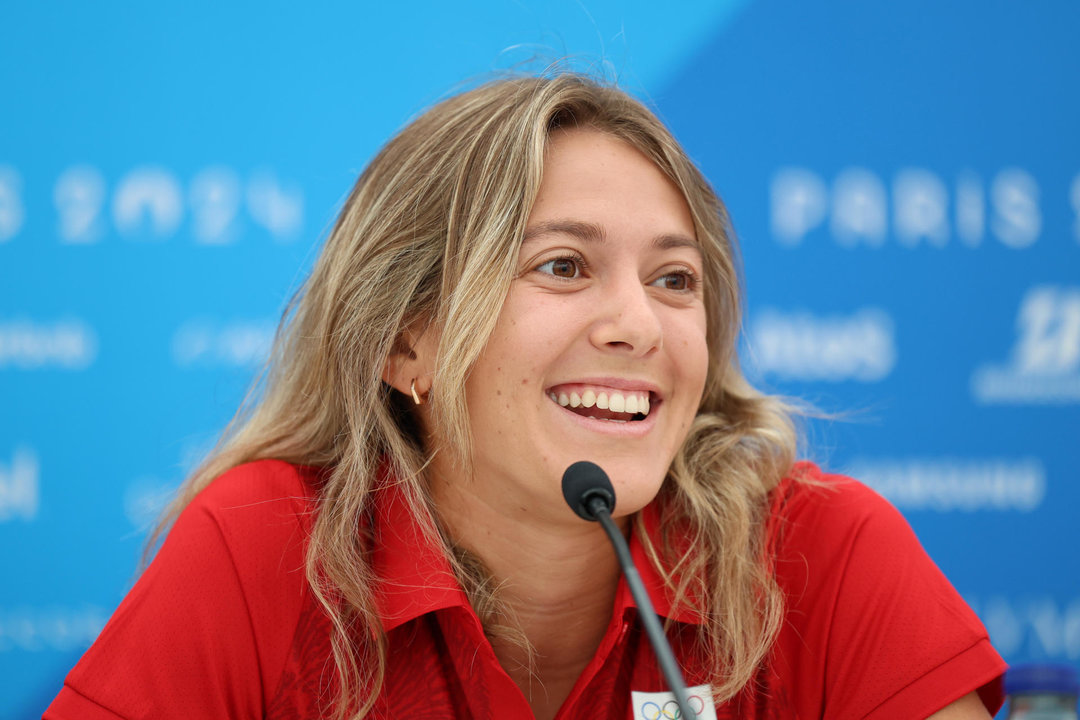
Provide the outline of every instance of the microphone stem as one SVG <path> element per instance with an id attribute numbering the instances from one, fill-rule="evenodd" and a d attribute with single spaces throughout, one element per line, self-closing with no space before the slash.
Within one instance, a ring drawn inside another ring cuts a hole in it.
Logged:
<path id="1" fill-rule="evenodd" d="M 603 501 L 590 503 L 590 509 L 609 537 L 637 607 L 648 637 L 656 655 L 662 672 L 668 685 L 675 697 L 681 711 L 681 717 L 686 720 L 696 717 L 690 705 L 685 683 L 681 670 L 674 656 L 648 594 L 633 561 L 625 539 L 611 517 L 608 509 Z"/>

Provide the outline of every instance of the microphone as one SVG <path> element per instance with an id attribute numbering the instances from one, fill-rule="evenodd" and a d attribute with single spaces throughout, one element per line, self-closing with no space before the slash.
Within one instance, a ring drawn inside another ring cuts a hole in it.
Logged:
<path id="1" fill-rule="evenodd" d="M 687 720 L 697 716 L 691 708 L 684 679 L 631 555 L 625 539 L 612 519 L 611 514 L 615 506 L 615 491 L 606 473 L 596 464 L 586 461 L 578 461 L 569 466 L 564 473 L 562 480 L 562 489 L 565 501 L 578 516 L 586 520 L 600 522 L 614 547 L 619 562 L 666 681 L 675 696 L 681 712 L 681 717 Z"/>

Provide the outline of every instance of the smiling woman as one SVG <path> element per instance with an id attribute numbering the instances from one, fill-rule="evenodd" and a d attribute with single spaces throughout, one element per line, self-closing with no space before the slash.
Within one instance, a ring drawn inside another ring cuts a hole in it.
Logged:
<path id="1" fill-rule="evenodd" d="M 361 175 L 307 282 L 283 320 L 265 382 L 176 500 L 161 528 L 172 527 L 153 562 L 68 680 L 46 717 L 639 718 L 671 701 L 602 529 L 578 518 L 562 499 L 559 480 L 567 466 L 584 458 L 603 466 L 615 484 L 619 522 L 695 696 L 697 717 L 924 717 L 943 709 L 955 717 L 985 717 L 1000 704 L 1000 662 L 980 624 L 929 560 L 898 513 L 861 485 L 794 461 L 795 433 L 785 404 L 751 389 L 738 370 L 739 286 L 733 240 L 722 204 L 661 122 L 628 94 L 574 74 L 496 81 L 437 104 L 392 139 Z"/>

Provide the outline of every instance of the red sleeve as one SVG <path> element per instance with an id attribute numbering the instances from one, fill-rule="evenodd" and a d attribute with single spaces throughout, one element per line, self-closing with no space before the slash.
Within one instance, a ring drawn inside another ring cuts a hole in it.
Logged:
<path id="1" fill-rule="evenodd" d="M 262 718 L 267 691 L 273 691 L 286 659 L 306 583 L 303 566 L 305 487 L 297 470 L 285 463 L 262 462 L 238 467 L 214 481 L 184 510 L 155 558 L 108 623 L 95 643 L 68 676 L 63 688 L 44 716 L 45 720 L 102 720 L 146 718 Z"/>
<path id="2" fill-rule="evenodd" d="M 1006 666 L 990 644 L 982 624 L 927 555 L 902 515 L 873 491 L 847 478 L 827 477 L 823 488 L 803 487 L 791 505 L 784 554 L 788 568 L 798 568 L 794 610 L 801 646 L 799 651 L 811 655 L 797 684 L 820 683 L 816 693 L 823 717 L 888 719 L 926 717 L 976 689 L 992 715 L 1002 704 L 1001 676 Z"/>

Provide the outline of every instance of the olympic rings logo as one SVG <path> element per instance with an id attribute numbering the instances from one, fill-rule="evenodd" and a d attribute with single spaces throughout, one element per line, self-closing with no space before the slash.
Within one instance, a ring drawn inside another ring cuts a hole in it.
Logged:
<path id="1" fill-rule="evenodd" d="M 683 720 L 683 716 L 676 700 L 670 700 L 661 705 L 652 701 L 645 702 L 641 707 L 641 713 L 640 717 L 644 720 Z M 688 701 L 695 718 L 701 716 L 705 708 L 705 701 L 699 695 L 689 695 Z"/>

